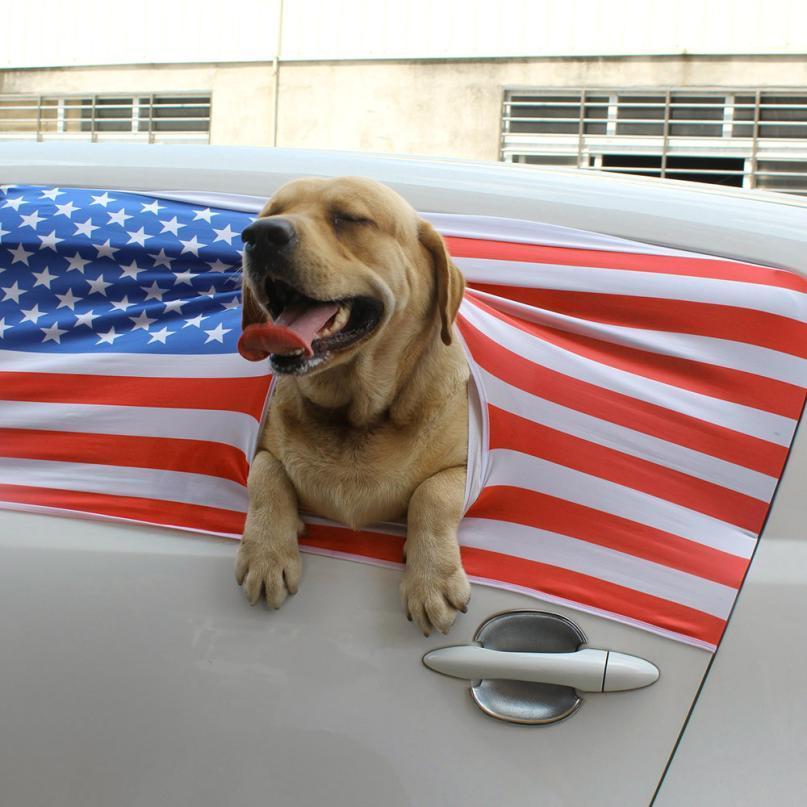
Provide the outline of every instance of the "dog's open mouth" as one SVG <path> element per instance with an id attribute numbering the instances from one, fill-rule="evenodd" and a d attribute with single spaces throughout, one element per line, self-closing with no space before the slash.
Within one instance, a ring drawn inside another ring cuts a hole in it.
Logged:
<path id="1" fill-rule="evenodd" d="M 328 301 L 314 299 L 303 294 L 281 280 L 266 279 L 265 289 L 272 322 L 248 325 L 238 341 L 238 349 L 242 356 L 253 361 L 270 358 L 273 369 L 278 373 L 304 374 L 325 362 L 330 353 L 348 348 L 370 334 L 381 320 L 382 304 L 373 298 L 361 296 Z"/>

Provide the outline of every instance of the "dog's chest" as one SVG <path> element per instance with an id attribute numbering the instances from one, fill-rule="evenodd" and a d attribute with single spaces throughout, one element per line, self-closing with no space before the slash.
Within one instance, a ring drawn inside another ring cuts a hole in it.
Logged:
<path id="1" fill-rule="evenodd" d="M 404 518 L 411 495 L 423 477 L 423 457 L 418 438 L 390 425 L 368 432 L 349 432 L 341 434 L 327 429 L 310 430 L 305 440 L 288 441 L 284 447 L 282 461 L 285 469 L 296 490 L 301 508 L 354 527 L 365 525 L 374 521 Z"/>

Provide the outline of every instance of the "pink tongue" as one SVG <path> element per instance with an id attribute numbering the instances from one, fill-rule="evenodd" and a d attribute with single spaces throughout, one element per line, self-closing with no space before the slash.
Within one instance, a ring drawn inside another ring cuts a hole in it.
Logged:
<path id="1" fill-rule="evenodd" d="M 287 354 L 302 349 L 307 357 L 313 355 L 311 343 L 317 332 L 337 313 L 339 306 L 334 303 L 326 303 L 310 307 L 303 305 L 291 306 L 285 309 L 274 323 L 251 324 L 244 330 L 238 342 L 239 353 L 245 358 L 252 361 L 264 360 L 271 354 Z"/>

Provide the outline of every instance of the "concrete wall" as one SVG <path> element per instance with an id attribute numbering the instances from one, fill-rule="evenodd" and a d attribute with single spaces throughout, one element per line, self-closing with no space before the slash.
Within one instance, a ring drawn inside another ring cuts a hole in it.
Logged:
<path id="1" fill-rule="evenodd" d="M 324 148 L 496 160 L 499 155 L 499 123 L 502 92 L 508 86 L 529 85 L 547 87 L 787 87 L 807 89 L 807 58 L 796 56 L 578 58 L 360 62 L 282 62 L 279 71 L 278 146 Z M 274 125 L 274 74 L 271 62 L 247 64 L 36 69 L 0 72 L 0 93 L 133 93 L 201 91 L 212 92 L 211 142 L 216 144 L 272 145 Z"/>

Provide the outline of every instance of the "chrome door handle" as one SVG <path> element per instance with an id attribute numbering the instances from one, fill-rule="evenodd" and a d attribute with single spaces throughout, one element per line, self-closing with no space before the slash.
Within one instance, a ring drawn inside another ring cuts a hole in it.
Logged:
<path id="1" fill-rule="evenodd" d="M 622 691 L 646 687 L 658 680 L 660 673 L 655 665 L 641 658 L 615 651 L 582 647 L 588 641 L 578 626 L 564 617 L 552 613 L 535 611 L 513 611 L 494 616 L 480 625 L 474 637 L 474 644 L 450 646 L 430 651 L 423 658 L 424 664 L 431 670 L 470 681 L 470 693 L 478 707 L 493 717 L 515 723 L 546 724 L 556 722 L 573 714 L 583 702 L 581 693 Z"/>
<path id="2" fill-rule="evenodd" d="M 464 645 L 441 648 L 427 653 L 422 660 L 432 670 L 451 676 L 469 680 L 492 679 L 551 684 L 570 687 L 583 692 L 610 692 L 637 689 L 653 684 L 659 678 L 659 671 L 654 665 L 641 658 L 612 651 L 588 648 L 569 653 L 511 652 L 487 649 L 478 645 Z"/>

